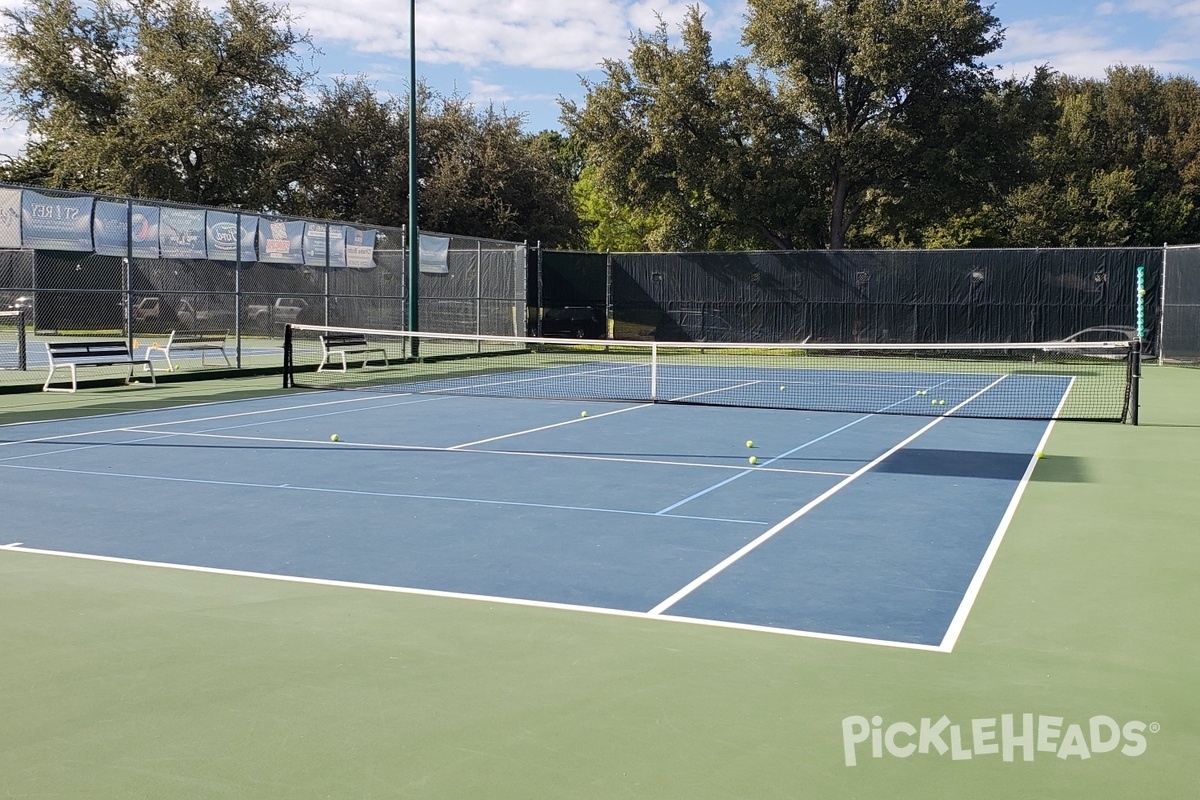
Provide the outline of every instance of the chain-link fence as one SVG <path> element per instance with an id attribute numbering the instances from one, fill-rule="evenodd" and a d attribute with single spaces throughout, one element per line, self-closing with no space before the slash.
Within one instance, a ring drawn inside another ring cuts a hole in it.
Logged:
<path id="1" fill-rule="evenodd" d="M 1167 247 L 1163 251 L 1162 310 L 1160 325 L 1161 356 L 1164 360 L 1200 363 L 1200 247 Z"/>
<path id="2" fill-rule="evenodd" d="M 997 343 L 1136 338 L 1139 302 L 1142 306 L 1147 351 L 1156 353 L 1162 309 L 1160 294 L 1163 248 L 1082 248 L 1078 249 L 694 253 L 616 253 L 605 256 L 555 251 L 540 253 L 538 278 L 533 282 L 542 307 L 592 306 L 607 320 L 615 338 L 708 341 L 868 343 Z M 1177 329 L 1176 333 L 1196 343 L 1196 336 Z"/>
<path id="3" fill-rule="evenodd" d="M 408 243 L 403 229 L 321 220 L 277 217 L 227 210 L 0 185 L 0 312 L 21 312 L 0 316 L 0 383 L 39 383 L 49 369 L 44 341 L 125 339 L 141 358 L 151 348 L 165 348 L 184 334 L 204 333 L 222 339 L 233 368 L 272 368 L 282 366 L 282 334 L 287 322 L 403 330 L 408 321 Z M 439 249 L 428 265 L 422 248 L 417 315 L 421 330 L 492 335 L 523 334 L 526 314 L 526 245 L 458 236 L 422 235 Z M 194 348 L 171 360 L 179 369 L 225 367 L 224 360 Z"/>

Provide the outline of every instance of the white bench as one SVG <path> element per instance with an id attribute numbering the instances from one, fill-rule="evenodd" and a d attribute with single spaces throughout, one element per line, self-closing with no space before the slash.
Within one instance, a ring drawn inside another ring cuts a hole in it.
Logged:
<path id="1" fill-rule="evenodd" d="M 77 388 L 77 369 L 81 367 L 98 367 L 129 366 L 129 373 L 125 380 L 127 384 L 133 382 L 133 367 L 139 364 L 144 365 L 149 370 L 152 383 L 156 384 L 153 367 L 148 358 L 136 359 L 125 341 L 110 341 L 78 342 L 45 342 L 50 368 L 42 390 L 46 392 L 54 391 L 75 392 Z M 62 387 L 52 387 L 51 383 L 59 368 L 69 369 L 71 382 L 70 388 Z"/>
<path id="2" fill-rule="evenodd" d="M 367 368 L 373 354 L 378 354 L 382 362 L 382 367 L 388 367 L 386 348 L 370 345 L 365 334 L 357 333 L 321 333 L 320 338 L 322 346 L 322 360 L 317 371 L 324 371 L 326 366 L 331 366 L 336 362 L 340 363 L 340 371 L 346 372 L 348 356 L 362 356 L 362 368 Z"/>
<path id="3" fill-rule="evenodd" d="M 206 357 L 208 352 L 217 351 L 223 356 L 226 366 L 233 367 L 225 347 L 228 336 L 228 330 L 188 331 L 175 331 L 171 333 L 170 337 L 165 345 L 154 344 L 148 347 L 146 352 L 147 360 L 154 353 L 159 353 L 166 361 L 169 373 L 175 370 L 171 360 L 171 354 L 187 351 L 201 353 L 201 366 L 207 366 Z"/>

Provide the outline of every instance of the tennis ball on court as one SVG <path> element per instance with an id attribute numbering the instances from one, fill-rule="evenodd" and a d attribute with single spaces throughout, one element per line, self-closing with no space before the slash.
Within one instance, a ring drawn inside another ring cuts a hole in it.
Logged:
<path id="1" fill-rule="evenodd" d="M 339 435 L 335 433 L 331 435 L 330 440 L 333 442 L 338 442 L 340 439 Z"/>
<path id="2" fill-rule="evenodd" d="M 751 440 L 747 440 L 746 445 L 747 448 L 753 448 L 755 443 Z"/>
<path id="3" fill-rule="evenodd" d="M 581 412 L 581 416 L 582 418 L 586 418 L 588 416 L 588 412 L 586 410 Z"/>
<path id="4" fill-rule="evenodd" d="M 755 465 L 759 462 L 756 456 L 751 456 L 748 460 L 751 465 Z"/>
<path id="5" fill-rule="evenodd" d="M 785 385 L 781 385 L 779 388 L 780 391 L 786 391 L 786 387 Z"/>
<path id="6" fill-rule="evenodd" d="M 1037 459 L 1042 459 L 1046 456 L 1044 456 L 1044 452 L 1042 450 L 1038 450 L 1035 455 Z"/>

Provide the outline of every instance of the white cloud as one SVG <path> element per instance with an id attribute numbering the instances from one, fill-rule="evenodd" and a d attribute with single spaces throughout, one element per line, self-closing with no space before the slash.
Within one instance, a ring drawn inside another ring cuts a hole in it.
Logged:
<path id="1" fill-rule="evenodd" d="M 0 121 L 0 155 L 15 158 L 19 156 L 26 146 L 27 140 L 27 126 L 23 121 L 6 120 Z"/>
<path id="2" fill-rule="evenodd" d="M 550 6 L 530 0 L 509 0 L 495 3 L 484 0 L 444 0 L 438 3 L 418 3 L 415 11 L 418 61 L 476 66 L 485 64 L 552 69 L 592 69 L 600 59 L 625 53 L 632 22 L 627 5 L 613 0 L 582 0 Z M 372 0 L 347 0 L 335 4 L 329 0 L 309 0 L 291 5 L 317 41 L 326 40 L 346 42 L 359 52 L 407 57 L 409 42 L 409 6 L 380 5 Z"/>
<path id="3" fill-rule="evenodd" d="M 1060 21 L 1059 27 L 1049 25 L 1047 20 L 1014 22 L 1008 25 L 1005 44 L 998 55 L 1003 66 L 999 73 L 1004 75 L 1027 76 L 1038 66 L 1047 64 L 1058 72 L 1077 77 L 1102 78 L 1109 67 L 1120 65 L 1141 65 L 1151 67 L 1163 74 L 1195 75 L 1197 71 L 1196 50 L 1189 37 L 1171 30 L 1146 38 L 1141 20 L 1133 27 L 1112 15 L 1101 18 L 1101 23 Z"/>

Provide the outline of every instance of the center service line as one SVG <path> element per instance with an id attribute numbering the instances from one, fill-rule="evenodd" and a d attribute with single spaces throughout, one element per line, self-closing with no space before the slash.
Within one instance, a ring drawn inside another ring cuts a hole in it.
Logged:
<path id="1" fill-rule="evenodd" d="M 930 430 L 945 419 L 944 415 L 936 418 L 789 516 L 708 570 L 649 611 L 649 616 L 658 616 L 716 576 L 834 495 L 871 470 L 886 459 Z M 993 388 L 1008 376 L 1003 376 L 950 410 L 947 415 L 960 408 Z"/>
<path id="2" fill-rule="evenodd" d="M 764 468 L 799 451 L 893 408 L 911 400 L 914 396 L 910 395 L 877 411 L 858 418 L 830 432 L 806 442 L 767 461 L 763 464 Z M 762 470 L 758 468 L 753 469 L 746 469 L 739 473 L 679 501 L 659 511 L 658 514 L 667 514 L 677 508 L 745 476 Z M 948 382 L 943 380 L 942 384 L 936 384 L 934 388 Z"/>

